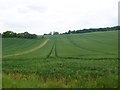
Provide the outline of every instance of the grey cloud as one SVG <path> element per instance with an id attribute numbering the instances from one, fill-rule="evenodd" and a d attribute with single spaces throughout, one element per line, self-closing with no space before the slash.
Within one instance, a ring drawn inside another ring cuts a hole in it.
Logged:
<path id="1" fill-rule="evenodd" d="M 28 29 L 29 25 L 28 27 L 25 23 L 23 24 L 16 22 L 7 22 L 3 24 L 2 28 L 2 32 L 6 31 L 7 30 L 11 30 L 15 32 L 19 33 L 23 32 Z"/>
<path id="2" fill-rule="evenodd" d="M 24 14 L 29 12 L 29 9 L 26 7 L 22 8 L 18 8 L 18 12 L 21 13 L 23 13 Z"/>
<path id="3" fill-rule="evenodd" d="M 43 13 L 48 9 L 44 6 L 42 6 L 38 5 L 40 6 L 36 5 L 27 5 L 29 6 L 25 6 L 18 8 L 18 12 L 21 13 L 25 14 L 26 13 L 32 12 L 33 11 L 41 13 Z"/>
<path id="4" fill-rule="evenodd" d="M 11 22 L 6 22 L 5 24 L 4 22 L 4 27 L 11 28 L 26 28 L 27 26 L 20 23 L 13 22 L 15 23 Z"/>
<path id="5" fill-rule="evenodd" d="M 11 29 L 18 31 L 23 30 L 23 31 L 26 30 L 26 28 L 33 33 L 43 34 L 45 32 L 49 32 L 53 30 L 56 31 L 64 32 L 70 29 L 72 30 L 77 29 L 87 28 L 96 27 L 110 26 L 117 25 L 117 21 L 118 3 L 119 0 L 2 0 L 2 2 L 0 2 L 0 13 L 1 11 L 0 17 L 0 21 L 2 21 L 4 23 L 2 27 L 6 29 L 6 28 Z"/>
<path id="6" fill-rule="evenodd" d="M 38 5 L 40 6 L 34 5 L 29 5 L 28 7 L 30 10 L 37 11 L 42 13 L 46 11 L 46 7 L 44 6 L 42 6 Z"/>

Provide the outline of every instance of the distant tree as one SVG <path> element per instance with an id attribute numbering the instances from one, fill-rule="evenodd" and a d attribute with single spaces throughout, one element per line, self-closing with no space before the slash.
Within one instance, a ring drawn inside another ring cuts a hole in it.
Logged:
<path id="1" fill-rule="evenodd" d="M 37 35 L 35 34 L 31 34 L 27 32 L 23 32 L 25 33 L 21 33 L 17 34 L 17 37 L 20 38 L 28 38 L 32 39 L 37 38 Z"/>
<path id="2" fill-rule="evenodd" d="M 31 34 L 27 32 L 21 33 L 17 33 L 19 34 L 12 32 L 14 31 L 5 31 L 7 32 L 3 32 L 2 37 L 5 38 L 3 37 L 7 38 L 11 37 L 10 38 L 18 37 L 16 38 L 28 38 L 32 39 L 37 38 L 37 35 L 35 34 Z"/>
<path id="3" fill-rule="evenodd" d="M 0 32 L 0 37 L 1 39 L 2 35 Z"/>
<path id="4" fill-rule="evenodd" d="M 17 34 L 12 31 L 5 31 L 7 32 L 3 32 L 2 37 L 7 37 L 5 38 L 11 37 L 12 38 L 16 36 L 16 35 Z"/>
<path id="5" fill-rule="evenodd" d="M 30 38 L 30 34 L 28 32 L 24 32 L 23 34 L 23 38 Z"/>
<path id="6" fill-rule="evenodd" d="M 92 28 L 79 30 L 72 30 L 74 31 L 69 30 L 68 32 L 62 33 L 65 34 L 72 34 L 70 33 L 74 34 L 79 33 L 83 33 L 96 32 L 103 31 L 107 31 L 120 30 L 120 26 L 114 26 L 116 27 L 112 27 L 100 28 Z"/>
<path id="7" fill-rule="evenodd" d="M 71 32 L 74 34 L 77 32 L 75 30 Z"/>
<path id="8" fill-rule="evenodd" d="M 115 28 L 114 26 L 114 30 L 120 30 L 120 26 L 116 26 Z"/>
<path id="9" fill-rule="evenodd" d="M 51 32 L 47 34 L 46 33 L 42 35 L 52 35 L 52 32 Z"/>
<path id="10" fill-rule="evenodd" d="M 49 34 L 45 34 L 43 35 L 47 35 Z"/>
<path id="11" fill-rule="evenodd" d="M 51 32 L 47 35 L 52 35 L 52 32 Z"/>
<path id="12" fill-rule="evenodd" d="M 22 37 L 21 33 L 17 33 L 19 34 L 16 34 L 17 39 L 18 38 L 22 38 Z"/>
<path id="13" fill-rule="evenodd" d="M 53 32 L 53 35 L 58 35 L 60 33 L 58 32 Z"/>
<path id="14" fill-rule="evenodd" d="M 35 34 L 30 34 L 30 38 L 32 39 L 37 38 L 37 35 Z"/>
<path id="15" fill-rule="evenodd" d="M 71 30 L 70 31 L 69 29 L 68 34 L 71 34 Z"/>

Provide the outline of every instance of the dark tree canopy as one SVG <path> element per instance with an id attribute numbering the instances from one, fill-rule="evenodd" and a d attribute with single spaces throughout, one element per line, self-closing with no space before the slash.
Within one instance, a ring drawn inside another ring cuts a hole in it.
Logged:
<path id="1" fill-rule="evenodd" d="M 58 32 L 53 32 L 53 35 L 58 35 L 60 33 Z"/>
<path id="2" fill-rule="evenodd" d="M 31 34 L 27 32 L 21 33 L 16 33 L 12 31 L 5 31 L 7 32 L 3 32 L 2 37 L 5 38 L 15 38 L 13 37 L 20 38 L 28 38 L 32 39 L 37 38 L 37 35 L 35 34 Z"/>
<path id="3" fill-rule="evenodd" d="M 62 34 L 73 34 L 82 33 L 95 32 L 103 31 L 107 31 L 120 30 L 120 26 L 114 26 L 116 27 L 112 27 L 100 28 L 92 28 L 88 29 L 76 30 L 72 30 L 74 31 L 69 30 L 69 31 Z"/>
<path id="4" fill-rule="evenodd" d="M 15 33 L 12 31 L 5 31 L 7 32 L 3 32 L 2 37 L 6 37 L 7 38 L 12 37 L 10 38 L 15 37 L 16 37 L 16 33 Z"/>

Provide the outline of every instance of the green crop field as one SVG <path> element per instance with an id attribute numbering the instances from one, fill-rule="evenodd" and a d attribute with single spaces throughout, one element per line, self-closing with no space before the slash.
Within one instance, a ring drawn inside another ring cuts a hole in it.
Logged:
<path id="1" fill-rule="evenodd" d="M 2 68 L 3 72 L 3 88 L 117 88 L 118 86 L 118 31 L 108 31 L 106 32 L 101 32 L 85 33 L 81 34 L 59 35 L 55 35 L 47 36 L 46 34 L 45 38 L 31 39 L 6 38 L 2 38 L 3 54 Z"/>

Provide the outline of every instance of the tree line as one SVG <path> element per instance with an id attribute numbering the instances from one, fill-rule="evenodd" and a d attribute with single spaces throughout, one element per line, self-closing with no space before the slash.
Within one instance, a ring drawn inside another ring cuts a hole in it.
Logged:
<path id="1" fill-rule="evenodd" d="M 1 34 L 3 38 L 28 38 L 32 39 L 37 38 L 37 35 L 35 34 L 31 34 L 27 32 L 21 33 L 16 33 L 12 31 L 6 31 Z"/>
<path id="2" fill-rule="evenodd" d="M 51 32 L 47 34 L 46 33 L 43 35 L 58 35 L 60 33 L 55 31 L 53 33 Z"/>
<path id="3" fill-rule="evenodd" d="M 91 28 L 87 29 L 75 30 L 71 31 L 73 30 L 69 30 L 68 32 L 62 33 L 65 34 L 72 34 L 83 33 L 94 32 L 105 31 L 109 31 L 120 30 L 120 26 L 114 26 L 116 27 L 112 27 L 100 28 Z"/>
<path id="4" fill-rule="evenodd" d="M 85 33 L 93 32 L 106 31 L 111 31 L 120 30 L 120 26 L 116 26 L 112 27 L 100 28 L 91 28 L 87 29 L 73 30 L 69 30 L 68 32 L 62 33 L 61 32 L 61 36 L 63 34 L 72 34 Z M 21 33 L 16 33 L 12 31 L 5 31 L 7 32 L 0 33 L 0 37 L 1 36 L 4 38 L 15 38 L 13 37 L 18 38 L 28 38 L 32 39 L 37 38 L 37 35 L 35 34 L 31 34 L 27 32 Z M 55 32 L 54 30 L 53 35 L 58 35 L 59 33 L 60 32 Z M 50 34 L 43 34 L 46 35 L 52 35 L 52 32 L 48 33 Z"/>

